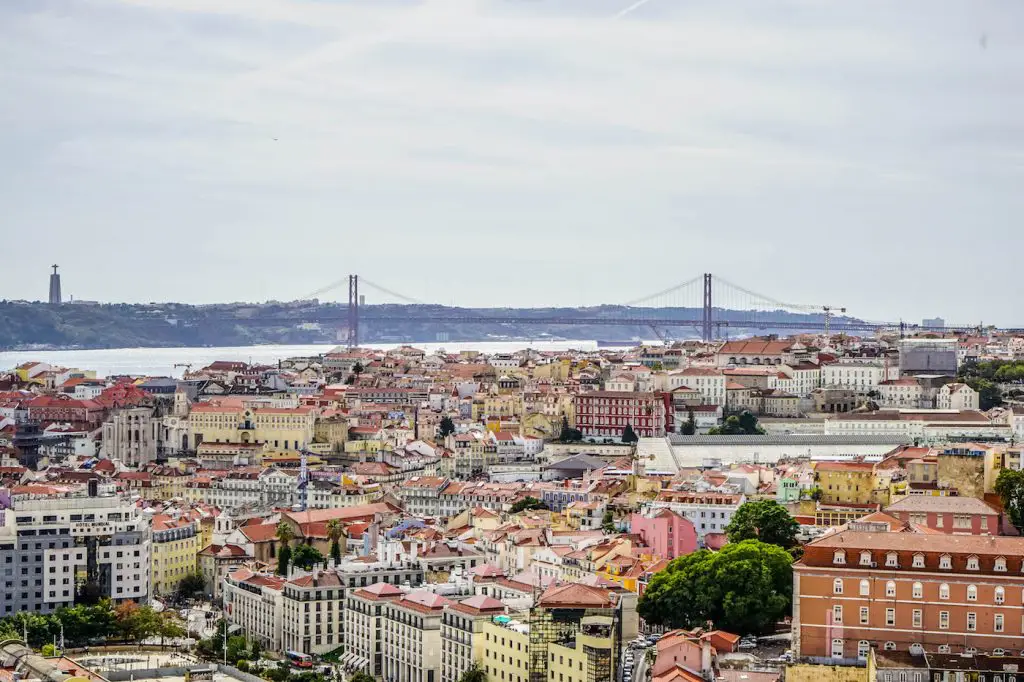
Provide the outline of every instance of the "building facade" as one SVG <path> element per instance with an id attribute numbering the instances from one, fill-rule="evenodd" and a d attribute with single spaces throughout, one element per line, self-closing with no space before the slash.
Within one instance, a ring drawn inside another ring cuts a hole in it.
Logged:
<path id="1" fill-rule="evenodd" d="M 963 653 L 1020 649 L 1022 629 L 1021 605 L 1024 601 L 1024 538 L 960 535 L 843 531 L 823 537 L 805 546 L 804 556 L 794 564 L 793 647 L 798 656 L 838 660 L 863 660 L 871 646 L 883 651 Z"/>

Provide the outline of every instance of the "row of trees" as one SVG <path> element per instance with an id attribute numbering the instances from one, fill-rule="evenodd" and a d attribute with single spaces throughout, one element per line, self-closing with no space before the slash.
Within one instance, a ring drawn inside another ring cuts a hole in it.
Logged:
<path id="1" fill-rule="evenodd" d="M 301 543 L 292 550 L 291 543 L 296 537 L 292 528 L 287 522 L 282 522 L 277 525 L 276 535 L 281 547 L 278 552 L 277 573 L 282 576 L 287 575 L 289 565 L 298 567 L 307 571 L 318 565 L 323 564 L 326 569 L 329 565 L 328 558 L 313 546 Z M 340 562 L 341 558 L 340 540 L 343 535 L 343 527 L 338 519 L 330 519 L 326 525 L 327 536 L 330 541 L 329 557 L 336 563 Z"/>
<path id="2" fill-rule="evenodd" d="M 171 639 L 185 636 L 185 630 L 171 613 L 158 613 L 148 606 L 141 606 L 129 600 L 115 606 L 108 600 L 102 600 L 94 605 L 78 605 L 61 608 L 51 614 L 41 614 L 33 612 L 22 612 L 0 620 L 0 640 L 11 639 L 21 640 L 26 633 L 30 647 L 38 648 L 60 638 L 62 630 L 66 647 L 78 647 L 110 640 L 126 641 L 140 641 L 154 637 Z"/>
<path id="3" fill-rule="evenodd" d="M 993 489 L 1000 497 L 1001 502 L 1008 519 L 1020 532 L 1024 533 L 1024 472 L 1005 468 L 1000 471 Z"/>
<path id="4" fill-rule="evenodd" d="M 969 361 L 962 364 L 958 371 L 958 375 L 966 384 L 979 393 L 979 407 L 984 411 L 1003 404 L 1003 394 L 997 383 L 1017 383 L 1024 382 L 1024 362 L 1014 361 L 994 360 L 985 362 Z"/>

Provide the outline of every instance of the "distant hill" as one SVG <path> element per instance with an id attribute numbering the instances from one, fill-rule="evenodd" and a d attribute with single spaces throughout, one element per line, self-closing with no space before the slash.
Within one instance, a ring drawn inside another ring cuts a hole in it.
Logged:
<path id="1" fill-rule="evenodd" d="M 251 304 L 239 303 L 197 306 L 181 304 L 66 304 L 54 307 L 47 304 L 1 301 L 0 306 L 0 348 L 7 350 L 38 347 L 71 348 L 186 347 L 280 344 L 335 343 L 344 339 L 346 308 L 342 305 L 310 302 Z M 638 316 L 638 309 L 618 306 L 571 308 L 464 309 L 441 306 L 403 305 L 368 305 L 361 308 L 361 342 L 390 342 L 477 341 L 510 339 L 521 340 L 541 338 L 627 340 L 656 338 L 655 332 L 648 325 L 610 326 L 595 324 L 531 324 L 531 318 L 546 317 L 612 320 Z M 822 315 L 803 315 L 779 311 L 757 314 L 758 325 L 749 329 L 728 329 L 729 336 L 772 333 L 789 334 L 801 329 L 771 327 L 775 322 L 820 324 Z M 647 317 L 700 320 L 701 309 L 675 308 L 643 311 Z M 692 326 L 658 329 L 674 339 L 699 338 L 700 330 Z M 501 316 L 508 321 L 500 323 L 471 322 L 472 316 Z M 436 317 L 438 321 L 374 320 L 379 317 Z M 743 313 L 716 309 L 716 317 L 722 319 Z"/>

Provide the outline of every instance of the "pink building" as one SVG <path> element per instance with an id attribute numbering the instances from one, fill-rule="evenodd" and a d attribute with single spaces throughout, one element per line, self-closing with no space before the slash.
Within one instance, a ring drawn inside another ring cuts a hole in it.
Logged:
<path id="1" fill-rule="evenodd" d="M 982 500 L 972 497 L 917 495 L 910 495 L 886 508 L 884 512 L 907 523 L 932 529 L 949 534 L 999 535 L 1000 531 L 1000 515 L 997 510 Z"/>
<path id="2" fill-rule="evenodd" d="M 699 546 L 696 529 L 691 521 L 668 509 L 661 509 L 651 517 L 636 513 L 632 514 L 630 521 L 630 531 L 640 536 L 646 545 L 655 553 L 666 559 L 671 559 L 695 552 Z"/>

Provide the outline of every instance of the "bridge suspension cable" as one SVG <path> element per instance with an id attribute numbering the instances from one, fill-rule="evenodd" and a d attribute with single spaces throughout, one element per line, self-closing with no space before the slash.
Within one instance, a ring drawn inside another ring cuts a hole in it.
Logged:
<path id="1" fill-rule="evenodd" d="M 649 295 L 634 299 L 623 304 L 626 307 L 636 307 L 638 304 L 648 302 L 666 296 L 694 285 L 703 279 L 703 274 L 684 282 L 673 286 Z M 662 307 L 669 307 L 667 306 L 659 306 Z"/>
<path id="2" fill-rule="evenodd" d="M 360 277 L 360 283 L 367 285 L 376 290 L 387 295 L 407 303 L 421 305 L 426 305 L 423 301 L 410 297 L 404 295 L 377 284 L 369 280 L 364 277 Z"/>

